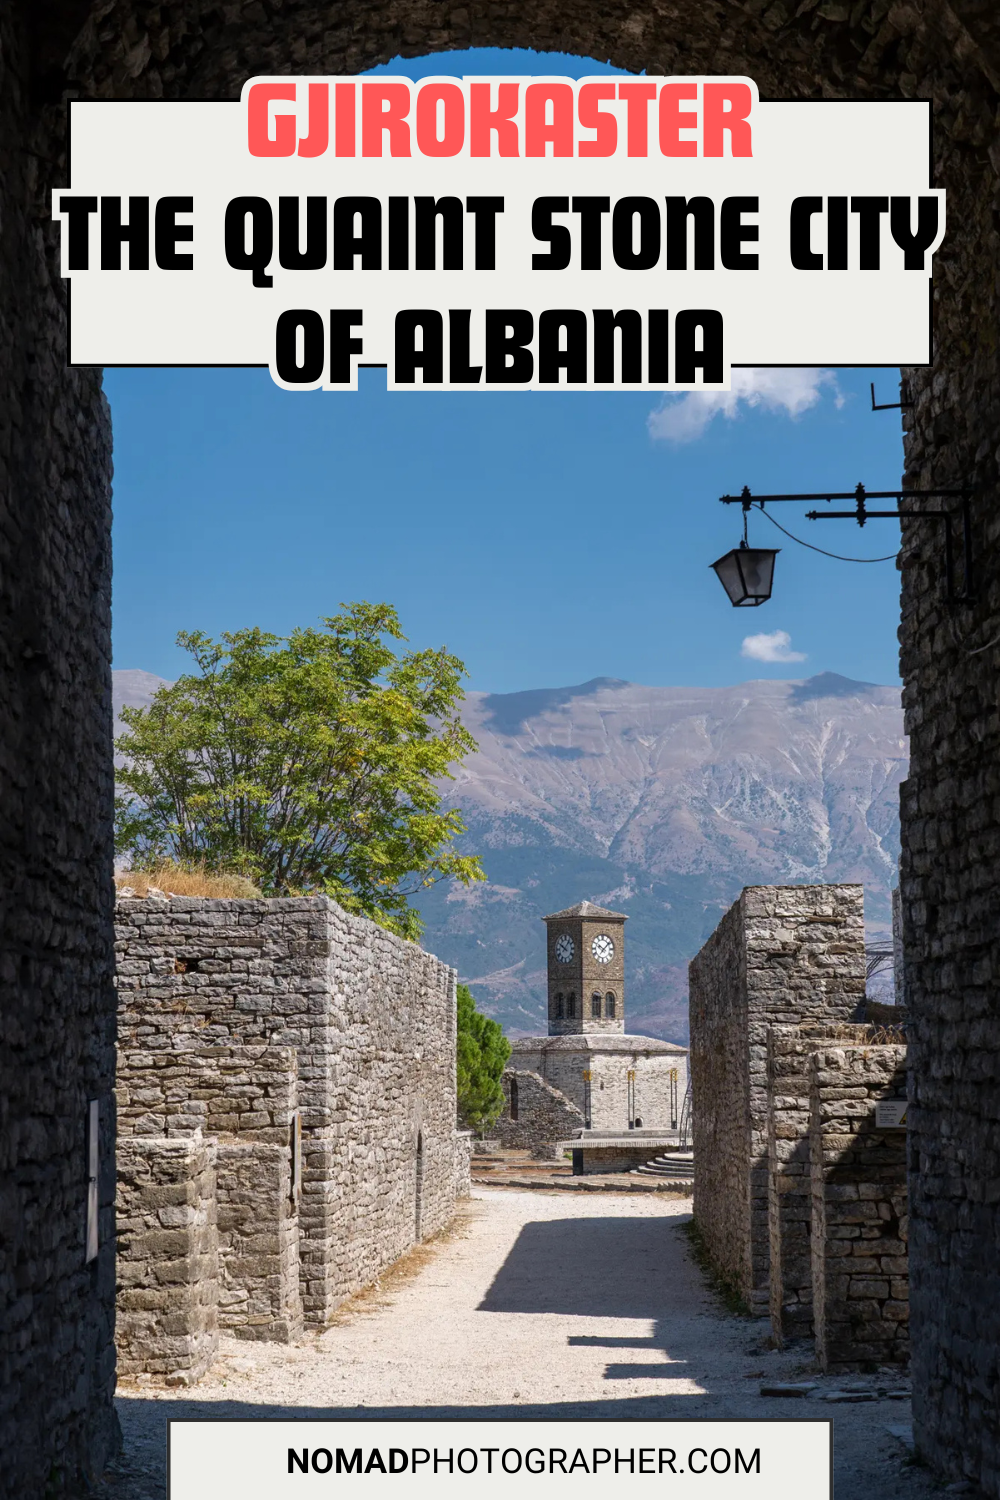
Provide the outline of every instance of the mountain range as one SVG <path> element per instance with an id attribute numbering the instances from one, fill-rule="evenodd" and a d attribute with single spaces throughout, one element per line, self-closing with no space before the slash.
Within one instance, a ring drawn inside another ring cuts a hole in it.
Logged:
<path id="1" fill-rule="evenodd" d="M 418 901 L 425 924 L 424 945 L 457 968 L 483 1007 L 513 1036 L 544 1030 L 545 987 L 543 915 L 585 899 L 626 912 L 626 1029 L 684 1042 L 687 1036 L 686 965 L 745 884 L 856 881 L 864 884 L 870 935 L 886 934 L 898 854 L 898 788 L 908 769 L 899 690 L 824 673 L 802 681 L 757 680 L 723 688 L 647 687 L 602 677 L 576 686 L 501 694 L 469 692 L 462 716 L 479 746 L 443 787 L 446 802 L 461 809 L 467 827 L 461 846 L 480 855 L 488 880 L 467 888 L 450 884 L 431 888 Z M 115 705 L 147 702 L 162 680 L 143 671 L 115 672 Z"/>

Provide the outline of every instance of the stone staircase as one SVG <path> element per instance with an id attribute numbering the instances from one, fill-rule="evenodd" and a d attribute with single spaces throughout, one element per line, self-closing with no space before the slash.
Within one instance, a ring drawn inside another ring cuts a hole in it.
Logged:
<path id="1" fill-rule="evenodd" d="M 650 1161 L 632 1169 L 629 1175 L 634 1176 L 660 1178 L 675 1180 L 693 1181 L 694 1173 L 693 1152 L 672 1152 L 657 1156 Z"/>

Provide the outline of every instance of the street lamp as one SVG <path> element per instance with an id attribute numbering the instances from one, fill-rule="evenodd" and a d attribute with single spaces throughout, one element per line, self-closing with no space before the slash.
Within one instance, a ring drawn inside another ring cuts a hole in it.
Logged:
<path id="1" fill-rule="evenodd" d="M 774 564 L 779 549 L 750 548 L 745 538 L 738 548 L 730 551 L 711 565 L 723 586 L 734 607 L 757 607 L 771 598 Z"/>
<path id="2" fill-rule="evenodd" d="M 752 500 L 747 489 L 740 498 L 743 506 L 743 537 L 738 548 L 730 551 L 711 565 L 717 575 L 734 607 L 757 607 L 771 598 L 775 559 L 779 549 L 750 548 L 747 536 L 747 522 Z"/>
<path id="3" fill-rule="evenodd" d="M 966 488 L 921 490 L 869 491 L 860 482 L 852 492 L 835 492 L 753 495 L 746 486 L 738 496 L 726 495 L 719 498 L 723 504 L 740 504 L 743 510 L 744 534 L 741 545 L 711 564 L 734 607 L 761 605 L 771 597 L 774 565 L 777 550 L 750 548 L 747 539 L 747 516 L 753 505 L 763 511 L 768 503 L 783 502 L 854 500 L 855 508 L 851 511 L 806 512 L 808 520 L 852 519 L 862 528 L 869 519 L 895 518 L 913 522 L 941 523 L 944 533 L 944 594 L 950 607 L 973 600 L 970 507 L 971 490 Z M 915 496 L 924 499 L 958 499 L 960 504 L 957 510 L 868 510 L 868 499 L 894 499 L 897 503 Z M 961 554 L 964 578 L 964 592 L 959 593 L 954 584 L 955 545 L 952 526 L 961 521 Z M 843 559 L 845 561 L 879 561 L 888 559 Z"/>

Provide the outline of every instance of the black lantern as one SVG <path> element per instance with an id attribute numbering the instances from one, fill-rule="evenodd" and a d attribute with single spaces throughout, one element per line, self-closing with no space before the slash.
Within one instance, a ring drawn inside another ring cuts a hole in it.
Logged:
<path id="1" fill-rule="evenodd" d="M 717 575 L 734 607 L 753 607 L 761 605 L 771 598 L 775 559 L 780 549 L 750 548 L 745 538 L 738 548 L 730 551 L 711 565 Z"/>

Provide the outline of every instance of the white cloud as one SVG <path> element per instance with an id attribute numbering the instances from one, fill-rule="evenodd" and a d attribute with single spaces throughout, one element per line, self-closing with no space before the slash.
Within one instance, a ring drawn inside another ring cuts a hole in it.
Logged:
<path id="1" fill-rule="evenodd" d="M 817 404 L 825 390 L 831 391 L 838 408 L 845 403 L 833 370 L 814 368 L 748 368 L 731 370 L 731 391 L 690 392 L 680 396 L 666 396 L 662 405 L 648 415 L 648 429 L 652 438 L 678 443 L 693 441 L 703 435 L 711 421 L 719 414 L 734 421 L 740 413 L 741 405 L 784 414 L 794 419 Z"/>
<path id="2" fill-rule="evenodd" d="M 791 650 L 791 638 L 788 632 L 781 630 L 776 630 L 769 633 L 762 633 L 745 637 L 742 644 L 741 653 L 744 657 L 767 663 L 792 663 L 806 660 L 806 654 Z"/>

